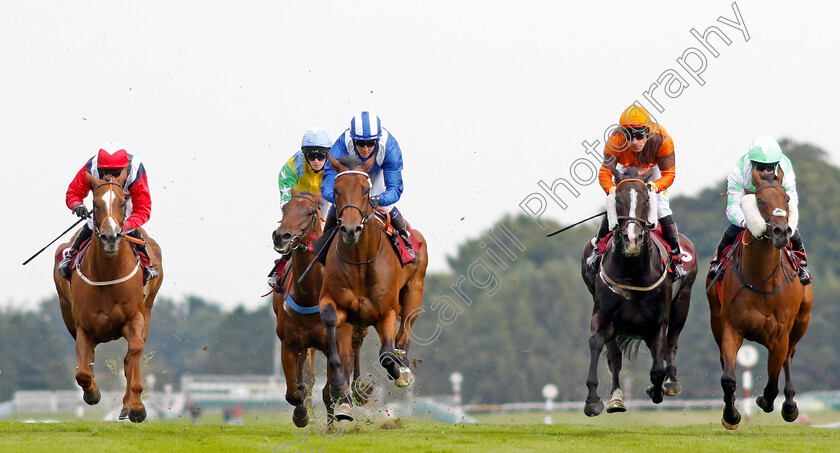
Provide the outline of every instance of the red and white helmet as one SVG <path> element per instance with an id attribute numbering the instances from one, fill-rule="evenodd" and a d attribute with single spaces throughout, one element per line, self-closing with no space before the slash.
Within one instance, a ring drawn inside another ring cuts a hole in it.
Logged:
<path id="1" fill-rule="evenodd" d="M 104 169 L 119 169 L 128 167 L 129 163 L 128 153 L 121 144 L 114 142 L 108 142 L 100 147 L 97 158 L 97 167 Z"/>

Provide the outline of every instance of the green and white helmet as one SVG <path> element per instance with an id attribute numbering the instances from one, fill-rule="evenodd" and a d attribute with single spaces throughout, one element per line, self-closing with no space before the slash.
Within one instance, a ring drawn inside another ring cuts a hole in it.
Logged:
<path id="1" fill-rule="evenodd" d="M 780 162 L 784 156 L 779 144 L 775 139 L 769 136 L 762 136 L 754 139 L 750 144 L 748 154 L 749 160 L 759 163 L 772 164 Z"/>

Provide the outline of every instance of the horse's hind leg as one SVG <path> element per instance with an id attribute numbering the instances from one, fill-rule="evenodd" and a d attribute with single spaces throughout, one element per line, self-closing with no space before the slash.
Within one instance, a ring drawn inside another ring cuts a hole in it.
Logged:
<path id="1" fill-rule="evenodd" d="M 86 403 L 90 405 L 95 405 L 100 401 L 101 395 L 94 377 L 94 373 L 91 367 L 94 361 L 94 349 L 96 344 L 89 334 L 80 328 L 76 330 L 76 344 L 75 342 L 78 365 L 76 376 L 76 381 L 83 391 L 83 398 Z"/>
<path id="2" fill-rule="evenodd" d="M 650 372 L 650 378 L 652 386 L 648 387 L 647 392 L 654 404 L 658 404 L 662 402 L 664 394 L 663 391 L 663 385 L 666 373 L 664 363 L 664 359 L 666 344 L 666 324 L 662 323 L 659 328 L 659 332 L 650 340 L 646 341 L 652 357 L 652 364 Z"/>
<path id="3" fill-rule="evenodd" d="M 373 391 L 373 387 L 370 382 L 360 380 L 361 372 L 360 362 L 361 352 L 361 348 L 364 339 L 369 331 L 369 327 L 363 328 L 354 328 L 352 343 L 354 368 L 353 369 L 353 396 L 357 405 L 366 405 Z"/>
<path id="4" fill-rule="evenodd" d="M 147 414 L 141 396 L 143 389 L 140 370 L 140 361 L 144 350 L 145 344 L 144 334 L 145 328 L 145 318 L 141 312 L 137 312 L 139 313 L 124 327 L 122 332 L 128 343 L 127 353 L 124 360 L 124 368 L 126 380 L 126 392 L 124 400 L 124 407 L 129 409 L 128 417 L 130 421 L 137 423 L 144 421 Z"/>
<path id="5" fill-rule="evenodd" d="M 593 332 L 589 340 L 590 356 L 590 363 L 588 375 L 586 383 L 588 389 L 588 393 L 584 408 L 584 411 L 587 416 L 597 416 L 603 411 L 604 405 L 597 393 L 598 378 L 597 375 L 597 368 L 599 357 L 605 345 L 604 336 L 601 329 L 602 317 L 599 313 L 594 313 L 591 323 Z"/>
<path id="6" fill-rule="evenodd" d="M 608 363 L 612 376 L 612 388 L 609 402 L 607 406 L 607 413 L 623 412 L 627 410 L 623 402 L 623 392 L 620 386 L 620 372 L 622 368 L 622 352 L 615 339 L 606 344 L 607 350 L 607 357 Z"/>
<path id="7" fill-rule="evenodd" d="M 679 298 L 672 304 L 667 335 L 667 343 L 664 357 L 666 364 L 666 377 L 663 387 L 665 396 L 672 397 L 679 395 L 681 392 L 681 387 L 677 378 L 677 369 L 674 363 L 678 348 L 678 338 L 685 324 L 688 315 L 690 299 L 690 294 L 685 294 Z"/>
<path id="8" fill-rule="evenodd" d="M 778 380 L 780 372 L 783 366 L 788 359 L 788 338 L 782 338 L 769 348 L 768 363 L 767 372 L 768 370 L 768 381 L 761 395 L 755 400 L 758 406 L 767 413 L 773 412 L 774 407 L 774 401 L 779 392 L 778 387 Z"/>

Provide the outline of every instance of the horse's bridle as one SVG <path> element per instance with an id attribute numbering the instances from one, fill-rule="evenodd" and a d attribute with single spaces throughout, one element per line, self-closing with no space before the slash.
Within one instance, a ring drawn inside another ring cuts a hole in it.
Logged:
<path id="1" fill-rule="evenodd" d="M 107 216 L 103 220 L 103 222 L 109 218 L 112 218 L 116 223 L 120 225 L 120 229 L 117 234 L 117 238 L 123 237 L 124 233 L 124 228 L 123 224 L 114 217 L 111 212 L 111 206 L 109 203 Z M 122 186 L 118 183 L 110 181 L 107 181 L 97 185 L 92 189 L 94 194 L 100 187 L 108 185 L 114 185 L 118 187 L 124 193 Z M 102 236 L 100 229 L 100 225 L 94 222 L 94 232 L 97 236 L 101 238 Z M 94 211 L 96 206 L 94 202 Z"/>
<path id="2" fill-rule="evenodd" d="M 337 225 L 336 228 L 341 224 L 341 216 L 345 209 L 352 208 L 357 209 L 362 217 L 361 224 L 363 228 L 374 215 L 376 210 L 369 202 L 364 210 L 353 204 L 348 204 L 342 207 L 336 214 Z M 338 247 L 336 247 L 336 253 L 341 260 L 349 264 L 357 265 L 368 264 L 375 260 L 381 251 L 382 247 L 382 242 L 381 237 L 382 231 L 378 228 L 380 234 L 379 243 L 379 247 L 375 255 L 370 260 L 355 262 L 342 257 Z M 355 170 L 348 170 L 337 174 L 336 178 L 343 175 L 350 174 L 359 174 L 366 177 L 369 187 L 372 187 L 370 177 L 366 172 Z M 364 214 L 368 207 L 371 208 L 369 214 Z"/>
<path id="3" fill-rule="evenodd" d="M 652 225 L 649 224 L 648 219 L 644 218 L 640 218 L 635 216 L 616 216 L 617 223 L 616 224 L 616 229 L 619 229 L 619 222 L 623 220 L 629 223 L 631 222 L 636 224 L 647 233 L 651 230 Z M 616 188 L 625 182 L 642 182 L 646 187 L 647 182 L 641 179 L 635 178 L 628 178 L 620 181 L 616 184 Z"/>
<path id="4" fill-rule="evenodd" d="M 311 203 L 315 209 L 315 213 L 311 215 L 313 220 L 308 225 L 309 234 L 307 234 L 305 230 L 299 235 L 292 236 L 292 244 L 297 240 L 297 245 L 293 245 L 290 250 L 294 250 L 300 248 L 306 249 L 308 245 L 308 242 L 304 243 L 302 238 L 309 238 L 315 234 L 316 227 L 319 217 L 320 208 L 314 200 L 304 195 L 292 195 L 292 198 L 300 198 L 306 200 Z"/>
<path id="5" fill-rule="evenodd" d="M 767 217 L 763 219 L 765 222 L 765 233 L 760 237 L 756 237 L 753 241 L 761 239 L 762 240 L 769 239 L 766 233 L 770 226 L 770 219 L 775 216 L 778 217 L 787 217 L 788 213 L 783 211 L 779 208 L 775 208 Z M 780 184 L 769 184 L 758 188 L 752 193 L 757 195 L 759 191 L 768 188 L 778 187 L 784 189 L 784 186 Z M 752 243 L 752 242 L 744 245 L 748 245 Z"/>

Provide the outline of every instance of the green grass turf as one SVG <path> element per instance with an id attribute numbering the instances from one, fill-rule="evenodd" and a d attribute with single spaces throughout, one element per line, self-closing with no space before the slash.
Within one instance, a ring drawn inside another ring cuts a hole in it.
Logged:
<path id="1" fill-rule="evenodd" d="M 287 417 L 278 418 L 268 414 L 246 414 L 244 426 L 233 426 L 213 423 L 215 416 L 203 416 L 201 425 L 191 425 L 185 418 L 174 422 L 152 420 L 139 424 L 90 421 L 72 421 L 50 424 L 40 423 L 0 422 L 0 451 L 5 452 L 184 452 L 246 451 L 261 452 L 383 452 L 399 451 L 422 452 L 533 451 L 642 452 L 648 453 L 653 449 L 670 452 L 834 452 L 840 449 L 840 431 L 793 424 L 779 424 L 772 420 L 777 414 L 766 414 L 744 423 L 734 432 L 726 431 L 719 423 L 720 413 L 709 411 L 684 414 L 679 411 L 653 411 L 647 412 L 605 415 L 579 422 L 572 413 L 554 413 L 555 423 L 569 417 L 565 422 L 551 425 L 537 424 L 498 424 L 452 425 L 433 423 L 417 419 L 407 419 L 385 422 L 364 419 L 344 426 L 343 430 L 319 437 L 315 423 L 304 429 L 296 429 Z M 515 414 L 535 416 L 542 422 L 542 414 Z M 641 415 L 654 414 L 642 420 Z"/>

